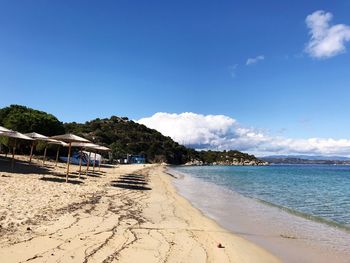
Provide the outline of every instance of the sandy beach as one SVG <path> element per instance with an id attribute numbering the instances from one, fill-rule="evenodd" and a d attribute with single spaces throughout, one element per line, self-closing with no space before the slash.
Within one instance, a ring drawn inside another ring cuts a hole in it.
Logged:
<path id="1" fill-rule="evenodd" d="M 73 165 L 70 183 L 64 183 L 65 164 L 60 164 L 55 170 L 53 163 L 48 162 L 46 167 L 41 167 L 40 163 L 30 166 L 25 162 L 18 162 L 14 172 L 7 170 L 8 162 L 0 160 L 0 262 L 278 262 L 277 258 L 263 249 L 241 237 L 235 235 L 220 227 L 212 220 L 204 216 L 187 201 L 178 194 L 171 183 L 172 177 L 165 172 L 165 167 L 158 165 L 128 165 L 116 167 L 103 167 L 100 172 L 83 176 L 79 179 L 76 171 L 78 167 Z M 224 247 L 218 248 L 219 242 Z"/>

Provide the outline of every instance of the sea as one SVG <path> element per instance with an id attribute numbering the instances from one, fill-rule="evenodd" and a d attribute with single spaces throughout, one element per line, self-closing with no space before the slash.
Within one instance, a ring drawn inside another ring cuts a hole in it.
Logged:
<path id="1" fill-rule="evenodd" d="M 350 166 L 336 165 L 271 165 L 267 166 L 186 166 L 170 167 L 169 172 L 174 174 L 178 179 L 173 181 L 179 193 L 186 198 L 203 213 L 217 222 L 223 227 L 252 241 L 271 251 L 286 262 L 320 262 L 320 255 L 324 254 L 324 263 L 330 259 L 334 262 L 350 262 Z"/>

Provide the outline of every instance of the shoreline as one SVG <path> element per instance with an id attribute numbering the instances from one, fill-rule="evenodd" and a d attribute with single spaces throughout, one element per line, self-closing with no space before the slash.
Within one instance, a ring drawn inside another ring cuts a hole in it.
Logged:
<path id="1" fill-rule="evenodd" d="M 283 210 L 279 207 L 268 205 L 252 198 L 246 197 L 238 193 L 220 186 L 207 182 L 202 182 L 198 179 L 192 178 L 176 171 L 169 171 L 180 176 L 180 181 L 173 181 L 178 192 L 205 215 L 217 222 L 221 227 L 258 245 L 277 256 L 284 262 L 348 262 L 350 251 L 347 244 L 350 239 L 349 232 L 342 229 L 332 227 L 323 223 L 313 221 L 287 212 Z M 340 241 L 336 239 L 331 239 L 338 235 L 345 238 Z M 328 237 L 319 235 L 320 233 L 327 231 Z M 326 238 L 336 243 L 330 244 L 324 238 Z M 341 245 L 339 248 L 331 247 L 334 245 Z M 311 231 L 315 232 L 310 235 Z M 306 233 L 302 232 L 306 229 Z"/>
<path id="2" fill-rule="evenodd" d="M 56 180 L 64 173 L 65 166 L 61 164 L 54 174 L 50 161 L 47 167 L 29 166 L 20 162 L 14 172 L 3 171 L 0 161 L 0 211 L 2 215 L 0 219 L 0 262 L 40 262 L 44 261 L 55 262 L 216 262 L 280 262 L 275 256 L 249 241 L 222 228 L 214 221 L 204 215 L 187 200 L 178 194 L 163 166 L 155 165 L 129 165 L 110 168 L 101 167 L 101 172 L 78 180 L 76 174 L 77 166 L 72 165 L 73 180 L 81 183 L 62 183 Z M 131 188 L 125 181 L 138 183 Z M 222 244 L 223 248 L 218 248 L 218 243 Z"/>

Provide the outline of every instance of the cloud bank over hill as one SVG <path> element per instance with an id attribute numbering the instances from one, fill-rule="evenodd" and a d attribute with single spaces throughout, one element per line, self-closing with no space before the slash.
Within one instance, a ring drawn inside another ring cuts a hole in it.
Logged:
<path id="1" fill-rule="evenodd" d="M 277 136 L 272 136 L 255 128 L 247 128 L 242 126 L 233 118 L 223 115 L 205 115 L 188 112 L 178 114 L 174 113 L 170 113 L 158 112 L 152 116 L 143 118 L 137 121 L 137 122 L 145 125 L 150 128 L 156 129 L 164 135 L 169 136 L 174 140 L 182 144 L 198 149 L 205 149 L 222 150 L 235 149 L 259 155 L 276 154 L 292 154 L 343 155 L 350 156 L 350 140 L 346 139 L 318 138 L 294 139 Z"/>

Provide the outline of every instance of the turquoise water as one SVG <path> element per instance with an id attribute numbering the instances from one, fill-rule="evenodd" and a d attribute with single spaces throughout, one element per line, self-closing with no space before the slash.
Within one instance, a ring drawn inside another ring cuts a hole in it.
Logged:
<path id="1" fill-rule="evenodd" d="M 350 166 L 316 165 L 272 165 L 270 166 L 209 166 L 187 167 L 177 167 L 173 169 L 182 173 L 188 174 L 195 178 L 221 186 L 239 193 L 245 196 L 257 199 L 276 206 L 285 208 L 288 211 L 313 220 L 323 221 L 329 224 L 333 224 L 344 228 L 350 231 Z"/>

